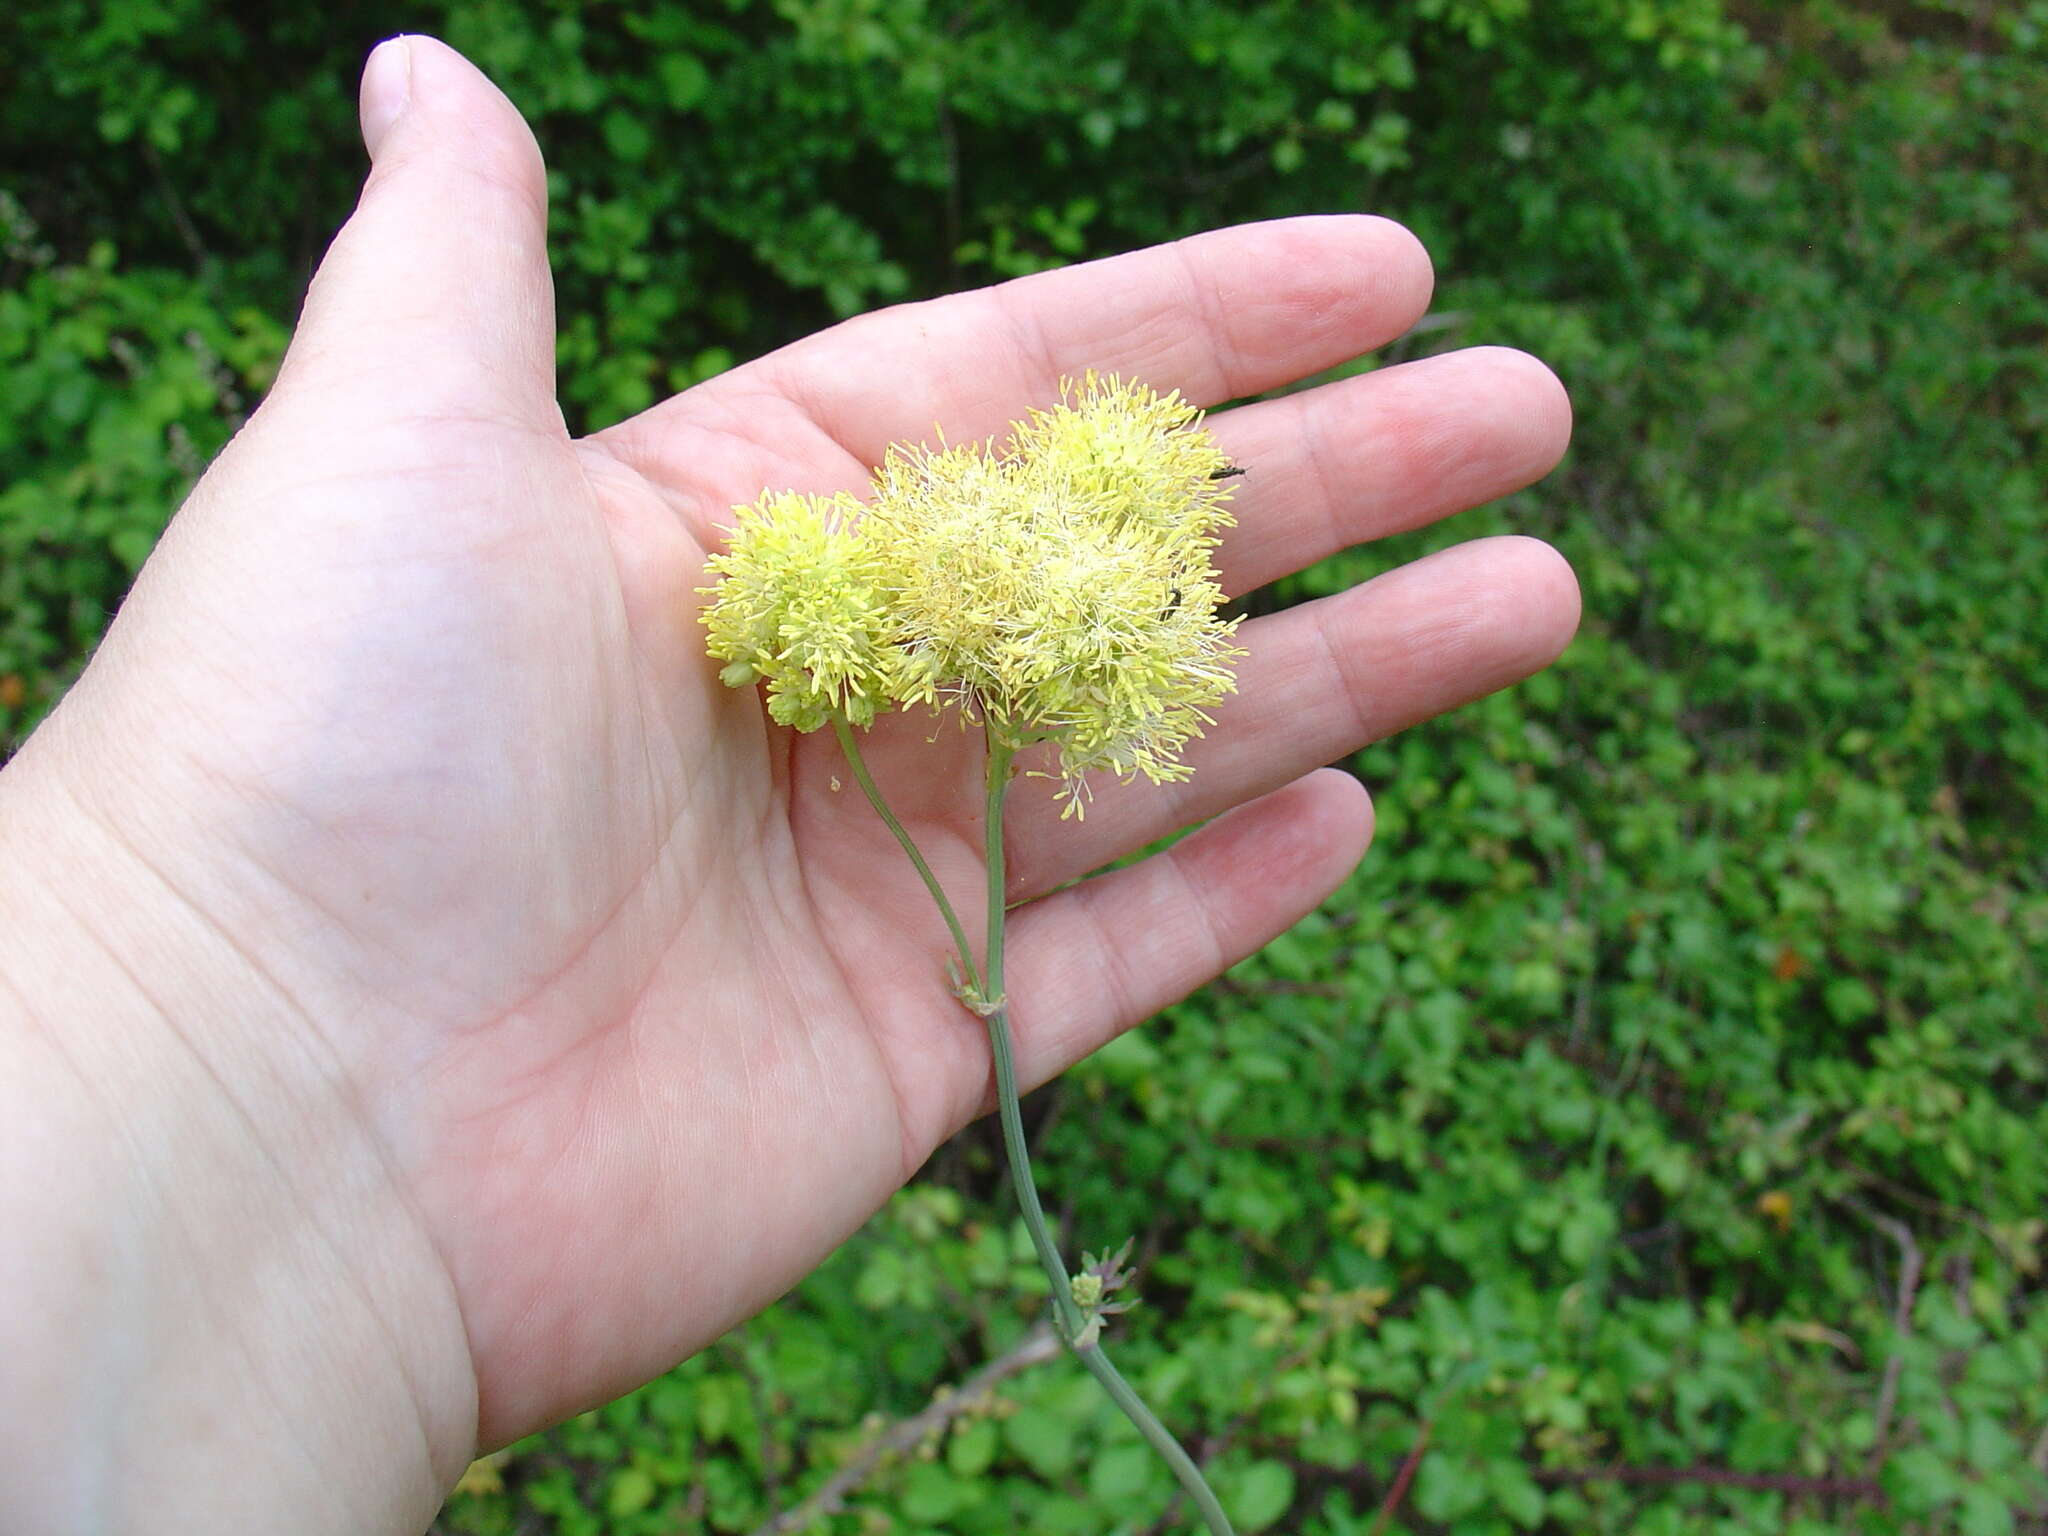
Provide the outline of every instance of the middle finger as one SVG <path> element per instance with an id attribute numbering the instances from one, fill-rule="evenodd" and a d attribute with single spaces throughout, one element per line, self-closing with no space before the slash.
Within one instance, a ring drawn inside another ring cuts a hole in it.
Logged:
<path id="1" fill-rule="evenodd" d="M 1408 530 L 1499 497 L 1539 479 L 1557 464 L 1570 435 L 1570 401 L 1554 374 L 1538 359 L 1510 348 L 1479 347 L 1402 364 L 1213 416 L 1208 423 L 1218 443 L 1246 473 L 1236 482 L 1232 510 L 1237 521 L 1217 555 L 1226 591 L 1240 594 L 1354 544 Z"/>
<path id="2" fill-rule="evenodd" d="M 1029 900 L 1170 833 L 1283 785 L 1381 738 L 1524 678 L 1552 661 L 1575 631 L 1580 608 L 1577 582 L 1563 558 L 1541 540 L 1499 536 L 1456 546 L 1393 570 L 1349 591 L 1252 622 L 1242 632 L 1248 654 L 1238 666 L 1238 689 L 1215 710 L 1215 725 L 1184 754 L 1193 777 L 1177 784 L 1098 782 L 1084 818 L 1061 820 L 1059 805 L 1041 779 L 1021 779 L 1005 818 L 1009 901 Z"/>

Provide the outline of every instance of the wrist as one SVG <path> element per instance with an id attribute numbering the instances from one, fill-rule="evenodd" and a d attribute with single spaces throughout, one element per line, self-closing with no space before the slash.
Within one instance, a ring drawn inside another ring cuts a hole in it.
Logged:
<path id="1" fill-rule="evenodd" d="M 348 1068 L 306 1012 L 166 871 L 34 764 L 20 761 L 0 777 L 0 1360 L 0 1504 L 19 1533 L 264 1528 L 360 1533 L 421 1530 L 472 1450 L 476 1391 L 454 1288 L 363 1118 Z"/>

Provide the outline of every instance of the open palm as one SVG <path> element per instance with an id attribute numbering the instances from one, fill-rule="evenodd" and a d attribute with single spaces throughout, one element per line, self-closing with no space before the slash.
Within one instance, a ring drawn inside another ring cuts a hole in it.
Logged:
<path id="1" fill-rule="evenodd" d="M 1349 215 L 1253 226 L 849 322 L 575 443 L 555 407 L 540 161 L 513 109 L 456 54 L 410 39 L 411 103 L 380 135 L 365 201 L 328 256 L 276 391 L 183 511 L 55 734 L 99 730 L 131 744 L 99 810 L 187 890 L 306 1023 L 453 1285 L 478 1379 L 481 1442 L 494 1444 L 641 1381 L 772 1299 L 827 1253 L 989 1098 L 987 1039 L 944 983 L 945 932 L 915 876 L 855 788 L 829 732 L 801 738 L 769 724 L 753 691 L 727 691 L 703 653 L 697 590 L 728 509 L 768 488 L 855 489 L 892 440 L 982 437 L 1056 396 L 1061 376 L 1095 367 L 1213 404 L 1273 390 L 1392 339 L 1420 317 L 1431 283 L 1426 257 L 1397 225 Z M 1085 821 L 1060 821 L 1049 790 L 1025 782 L 1011 799 L 1011 981 L 1024 1081 L 1038 1083 L 1283 930 L 1344 877 L 1370 836 L 1363 791 L 1318 764 L 1545 665 L 1577 621 L 1573 578 L 1546 546 L 1504 538 L 1459 547 L 1336 597 L 1248 625 L 1239 687 L 1177 788 L 1100 785 Z M 1244 475 L 1222 570 L 1241 592 L 1344 546 L 1493 498 L 1545 472 L 1563 449 L 1569 411 L 1546 369 L 1518 353 L 1481 349 L 1397 367 L 1222 414 L 1213 429 Z M 874 774 L 966 912 L 979 905 L 979 743 L 947 720 L 894 716 L 872 733 Z M 1228 812 L 1161 856 L 1075 886 L 1074 879 L 1180 826 Z"/>

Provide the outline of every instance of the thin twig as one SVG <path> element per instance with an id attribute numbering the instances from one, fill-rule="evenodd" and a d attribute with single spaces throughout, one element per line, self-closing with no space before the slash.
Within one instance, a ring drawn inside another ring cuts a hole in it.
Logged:
<path id="1" fill-rule="evenodd" d="M 1404 1499 L 1421 1460 L 1433 1435 L 1434 1419 L 1427 1419 L 1422 1423 L 1415 1442 L 1401 1464 L 1369 1530 L 1368 1536 L 1380 1536 Z"/>
<path id="2" fill-rule="evenodd" d="M 1829 1166 L 1888 1197 L 1943 1220 L 1969 1226 L 1983 1236 L 2007 1263 L 2017 1263 L 2019 1257 L 2006 1236 L 1980 1213 L 1936 1199 L 1837 1154 L 1830 1153 L 1827 1159 Z M 1855 1205 L 1859 1215 L 1869 1219 L 1869 1211 Z M 1820 1150 L 1813 1146 L 1808 1152 Z"/>
<path id="3" fill-rule="evenodd" d="M 1910 1229 L 1904 1223 L 1852 1200 L 1851 1208 L 1892 1239 L 1900 1248 L 1900 1268 L 1893 1302 L 1894 1346 L 1888 1356 L 1879 1391 L 1874 1418 L 1875 1426 L 1868 1468 L 1873 1477 L 1882 1466 L 1887 1454 L 1887 1442 L 1904 1364 L 1904 1343 L 1912 1333 L 1912 1314 L 1924 1267 L 1923 1255 Z"/>
<path id="4" fill-rule="evenodd" d="M 161 155 L 145 132 L 137 138 L 143 158 L 150 171 L 175 229 L 191 257 L 196 270 L 204 276 L 211 264 L 211 255 L 186 209 L 167 170 Z"/>
<path id="5" fill-rule="evenodd" d="M 846 1497 L 864 1483 L 888 1456 L 910 1452 L 930 1435 L 946 1428 L 952 1420 L 982 1402 L 997 1385 L 1062 1353 L 1062 1346 L 1049 1322 L 1041 1322 L 1028 1331 L 1009 1351 L 984 1365 L 953 1390 L 941 1389 L 921 1411 L 896 1423 L 869 1443 L 826 1482 L 794 1508 L 775 1515 L 756 1529 L 752 1536 L 786 1536 L 839 1509 Z"/>

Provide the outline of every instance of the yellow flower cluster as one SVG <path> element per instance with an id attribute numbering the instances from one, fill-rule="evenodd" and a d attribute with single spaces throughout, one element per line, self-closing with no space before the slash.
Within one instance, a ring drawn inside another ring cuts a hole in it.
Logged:
<path id="1" fill-rule="evenodd" d="M 1094 768 L 1161 781 L 1186 777 L 1177 755 L 1232 686 L 1234 620 L 1222 619 L 1213 555 L 1226 515 L 1228 462 L 1180 396 L 1093 375 L 1067 388 L 1061 403 L 1018 424 L 1001 447 L 893 448 L 874 474 L 871 501 L 778 493 L 740 510 L 706 615 L 710 649 L 734 687 L 764 681 L 773 719 L 806 731 L 839 715 L 862 727 L 888 706 L 954 701 L 1011 747 L 1053 741 L 1069 797 Z"/>
<path id="2" fill-rule="evenodd" d="M 720 678 L 734 688 L 765 682 L 770 717 L 800 731 L 817 730 L 838 714 L 865 728 L 879 711 L 900 701 L 901 654 L 891 643 L 898 630 L 889 610 L 890 563 L 879 543 L 862 535 L 859 503 L 849 495 L 825 497 L 786 492 L 769 494 L 738 512 L 726 552 L 709 563 L 721 577 L 705 615 L 710 655 L 727 662 Z"/>

